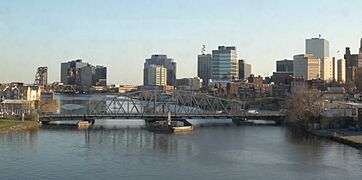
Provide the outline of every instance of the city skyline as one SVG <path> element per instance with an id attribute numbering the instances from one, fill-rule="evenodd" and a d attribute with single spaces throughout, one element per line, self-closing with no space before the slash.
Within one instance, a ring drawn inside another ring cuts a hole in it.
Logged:
<path id="1" fill-rule="evenodd" d="M 2 64 L 0 68 L 0 82 L 22 81 L 28 83 L 33 83 L 37 66 L 48 66 L 49 82 L 60 81 L 60 63 L 66 61 L 79 58 L 91 63 L 105 66 L 109 68 L 109 83 L 142 84 L 143 60 L 154 54 L 165 54 L 173 58 L 178 65 L 177 78 L 197 76 L 197 55 L 201 53 L 202 45 L 206 44 L 207 54 L 221 45 L 237 47 L 238 59 L 246 59 L 247 63 L 252 64 L 252 73 L 270 76 L 275 69 L 275 61 L 279 59 L 290 59 L 295 55 L 304 53 L 305 39 L 316 37 L 320 34 L 330 42 L 330 56 L 336 56 L 338 60 L 343 57 L 345 47 L 351 47 L 352 53 L 358 53 L 362 26 L 359 22 L 362 13 L 357 10 L 362 1 L 317 1 L 275 1 L 271 2 L 257 1 L 229 1 L 232 3 L 222 3 L 225 1 L 152 1 L 122 2 L 104 1 L 100 2 L 92 1 L 67 1 L 47 3 L 40 1 L 22 2 L 17 0 L 0 2 L 0 60 Z M 314 6 L 308 6 L 307 13 L 303 13 L 308 3 Z"/>

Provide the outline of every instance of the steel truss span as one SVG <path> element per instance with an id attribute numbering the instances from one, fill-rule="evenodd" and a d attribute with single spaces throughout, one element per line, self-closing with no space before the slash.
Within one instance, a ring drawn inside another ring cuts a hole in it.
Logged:
<path id="1" fill-rule="evenodd" d="M 90 102 L 89 115 L 125 116 L 142 116 L 165 115 L 169 112 L 174 116 L 183 116 L 224 115 L 241 115 L 243 112 L 243 102 L 234 100 L 229 100 L 218 97 L 214 97 L 203 93 L 188 91 L 179 91 L 175 90 L 171 91 L 157 90 L 151 91 L 140 91 L 122 94 L 111 98 L 107 98 Z"/>

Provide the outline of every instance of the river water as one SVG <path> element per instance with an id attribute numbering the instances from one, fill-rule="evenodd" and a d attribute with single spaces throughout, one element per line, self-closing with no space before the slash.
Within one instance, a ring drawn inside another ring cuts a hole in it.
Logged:
<path id="1" fill-rule="evenodd" d="M 158 180 L 167 179 L 191 179 L 204 180 L 215 179 L 327 179 L 362 179 L 362 151 L 354 148 L 325 139 L 294 133 L 286 128 L 274 126 L 233 126 L 230 120 L 189 120 L 194 124 L 201 124 L 206 127 L 196 127 L 192 133 L 182 134 L 159 134 L 147 131 L 142 120 L 97 120 L 95 126 L 88 130 L 79 130 L 75 127 L 65 126 L 43 126 L 38 130 L 19 132 L 7 134 L 0 134 L 0 179 L 88 179 L 129 179 L 134 180 L 153 179 Z M 100 95 L 57 95 L 57 113 L 86 113 L 90 110 L 94 100 L 102 100 L 106 96 Z M 208 126 L 208 123 L 217 124 L 223 124 L 218 126 Z"/>
<path id="2" fill-rule="evenodd" d="M 12 133 L 0 135 L 0 179 L 132 179 L 136 180 L 147 179 L 199 179 L 307 179 L 362 179 L 362 151 L 351 147 L 328 140 L 306 135 L 293 133 L 288 128 L 272 126 L 210 126 L 195 128 L 192 133 L 182 134 L 159 134 L 148 131 L 142 128 L 143 121 L 136 121 L 120 123 L 108 121 L 103 121 L 93 128 L 88 130 L 80 130 L 70 127 L 44 126 L 37 130 Z"/>

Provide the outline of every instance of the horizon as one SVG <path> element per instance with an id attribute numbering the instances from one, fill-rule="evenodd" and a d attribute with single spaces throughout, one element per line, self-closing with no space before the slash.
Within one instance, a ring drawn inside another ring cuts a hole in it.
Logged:
<path id="1" fill-rule="evenodd" d="M 202 45 L 206 45 L 206 53 L 210 53 L 219 46 L 236 46 L 238 59 L 245 59 L 247 63 L 252 65 L 252 74 L 270 77 L 275 69 L 276 60 L 292 59 L 294 55 L 305 53 L 305 39 L 318 37 L 319 34 L 330 43 L 330 57 L 342 58 L 346 47 L 350 47 L 353 54 L 358 53 L 360 41 L 362 34 L 362 25 L 359 20 L 362 15 L 358 8 L 362 1 L 353 0 L 346 2 L 321 0 L 317 2 L 309 0 L 301 2 L 296 0 L 290 1 L 283 0 L 269 1 L 226 1 L 217 0 L 207 1 L 161 1 L 136 1 L 132 2 L 107 0 L 102 2 L 81 0 L 77 1 L 45 2 L 38 0 L 27 2 L 15 0 L 0 2 L 0 73 L 0 82 L 16 82 L 33 83 L 37 67 L 47 66 L 49 75 L 48 82 L 60 82 L 60 64 L 69 60 L 80 59 L 93 65 L 101 65 L 107 67 L 107 80 L 109 84 L 127 84 L 138 85 L 142 84 L 143 63 L 154 54 L 163 54 L 173 59 L 177 64 L 177 78 L 192 77 L 197 76 L 197 55 L 201 54 Z"/>

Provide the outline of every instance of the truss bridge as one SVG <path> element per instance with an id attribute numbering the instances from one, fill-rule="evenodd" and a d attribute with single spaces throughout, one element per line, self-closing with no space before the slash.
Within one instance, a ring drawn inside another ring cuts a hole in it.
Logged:
<path id="1" fill-rule="evenodd" d="M 195 118 L 199 119 L 214 118 L 224 118 L 239 119 L 251 117 L 255 119 L 271 119 L 285 116 L 277 112 L 272 112 L 253 114 L 248 114 L 244 109 L 244 102 L 235 100 L 230 100 L 218 97 L 211 96 L 207 94 L 190 91 L 180 91 L 176 90 L 170 91 L 155 90 L 151 91 L 140 91 L 122 94 L 101 99 L 89 101 L 87 112 L 79 113 L 72 112 L 56 114 L 46 114 L 40 115 L 40 121 L 44 122 L 55 121 L 74 120 L 87 118 L 104 119 L 161 119 L 166 118 L 170 111 L 172 118 L 187 118 L 191 119 Z"/>

